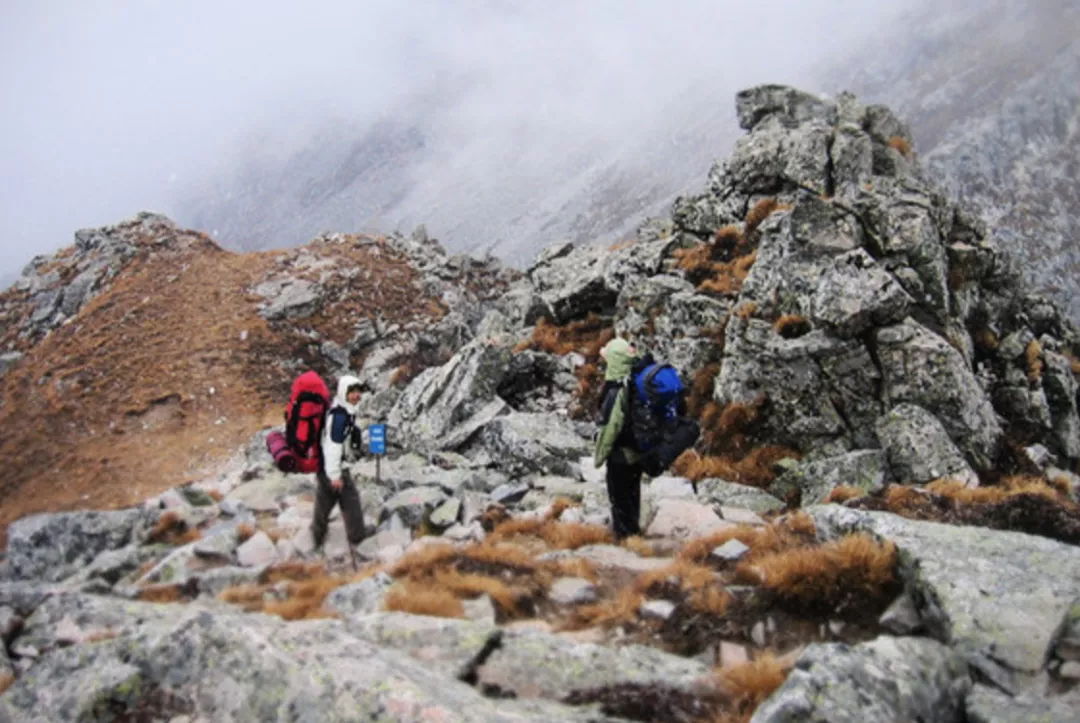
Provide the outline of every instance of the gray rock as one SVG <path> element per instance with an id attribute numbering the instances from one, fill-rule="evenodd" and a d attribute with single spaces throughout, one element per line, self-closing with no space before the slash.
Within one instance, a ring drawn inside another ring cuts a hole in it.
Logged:
<path id="1" fill-rule="evenodd" d="M 38 582 L 6 581 L 0 581 L 0 606 L 10 608 L 23 618 L 28 617 L 36 608 L 42 602 L 57 589 L 56 585 Z"/>
<path id="2" fill-rule="evenodd" d="M 765 520 L 753 511 L 737 507 L 720 506 L 718 510 L 719 515 L 723 521 L 741 525 L 762 526 L 766 524 Z"/>
<path id="3" fill-rule="evenodd" d="M 266 571 L 266 567 L 247 567 L 225 566 L 199 572 L 192 576 L 196 578 L 199 596 L 216 597 L 229 588 L 244 585 L 253 585 L 258 583 Z"/>
<path id="4" fill-rule="evenodd" d="M 913 320 L 909 319 L 902 324 L 881 329 L 876 334 L 877 351 L 884 377 L 884 398 L 892 407 L 905 402 L 923 407 L 937 417 L 953 441 L 977 471 L 989 468 L 995 459 L 1002 436 L 1002 430 L 992 406 L 961 354 L 944 340 Z"/>
<path id="5" fill-rule="evenodd" d="M 264 467 L 259 469 L 259 476 L 238 486 L 226 496 L 225 501 L 255 512 L 280 512 L 282 508 L 282 499 L 314 490 L 314 475 L 285 474 L 274 468 Z"/>
<path id="6" fill-rule="evenodd" d="M 0 648 L 10 643 L 15 636 L 22 628 L 24 620 L 12 607 L 2 606 L 0 609 Z"/>
<path id="7" fill-rule="evenodd" d="M 763 120 L 769 117 L 778 117 L 787 125 L 796 125 L 819 119 L 829 125 L 837 123 L 837 109 L 835 103 L 788 86 L 778 85 L 760 85 L 740 91 L 736 95 L 736 110 L 740 128 L 751 132 Z"/>
<path id="8" fill-rule="evenodd" d="M 647 494 L 655 498 L 694 498 L 695 494 L 693 485 L 688 479 L 680 477 L 661 476 L 654 479 L 649 483 L 645 490 Z"/>
<path id="9" fill-rule="evenodd" d="M 891 477 L 899 482 L 921 484 L 941 478 L 956 479 L 969 486 L 977 486 L 980 480 L 950 438 L 944 427 L 932 413 L 914 404 L 900 404 L 879 419 L 876 425 L 877 434 L 888 458 Z"/>
<path id="10" fill-rule="evenodd" d="M 527 483 L 509 483 L 500 486 L 491 492 L 491 500 L 496 503 L 506 505 L 516 504 L 522 500 L 532 487 Z"/>
<path id="11" fill-rule="evenodd" d="M 733 483 L 717 478 L 704 479 L 698 483 L 698 500 L 706 501 L 716 506 L 724 506 L 739 507 L 751 510 L 760 514 L 783 509 L 784 503 L 769 493 L 759 488 Z"/>
<path id="12" fill-rule="evenodd" d="M 936 637 L 948 640 L 975 662 L 988 657 L 1018 673 L 1038 673 L 1048 656 L 1058 629 L 1080 586 L 1080 549 L 1048 539 L 1019 533 L 907 520 L 892 514 L 861 512 L 833 505 L 807 509 L 814 519 L 820 536 L 831 537 L 857 531 L 866 531 L 894 542 L 900 555 L 902 576 L 907 580 L 927 630 Z"/>
<path id="13" fill-rule="evenodd" d="M 276 545 L 264 531 L 258 531 L 250 538 L 240 545 L 237 549 L 237 559 L 240 565 L 247 567 L 259 567 L 271 564 L 278 560 L 278 554 Z"/>
<path id="14" fill-rule="evenodd" d="M 712 508 L 689 500 L 665 498 L 657 501 L 657 512 L 646 532 L 647 536 L 669 538 L 690 539 L 735 526 L 733 523 L 723 521 Z"/>
<path id="15" fill-rule="evenodd" d="M 597 598 L 597 590 L 595 585 L 587 580 L 580 578 L 559 578 L 552 584 L 548 596 L 551 601 L 560 605 L 575 605 L 594 602 Z"/>
<path id="16" fill-rule="evenodd" d="M 490 596 L 486 595 L 482 595 L 474 599 L 463 600 L 462 602 L 465 618 L 472 621 L 490 625 L 494 625 L 496 620 L 496 608 Z"/>
<path id="17" fill-rule="evenodd" d="M 1053 644 L 1053 655 L 1061 660 L 1074 661 L 1080 661 L 1080 598 L 1077 598 L 1068 608 L 1055 635 L 1055 640 Z"/>
<path id="18" fill-rule="evenodd" d="M 737 561 L 746 555 L 751 550 L 748 546 L 736 539 L 732 539 L 722 545 L 718 546 L 710 553 L 710 557 L 719 560 L 727 562 Z"/>
<path id="19" fill-rule="evenodd" d="M 462 503 L 460 499 L 456 498 L 450 498 L 432 512 L 430 516 L 430 520 L 431 524 L 440 529 L 448 528 L 456 523 L 460 515 L 462 507 Z"/>
<path id="20" fill-rule="evenodd" d="M 396 513 L 407 527 L 414 528 L 420 525 L 428 516 L 431 512 L 441 505 L 446 498 L 445 494 L 439 487 L 415 487 L 403 491 L 393 496 L 385 502 L 380 510 L 379 517 L 380 521 L 384 520 Z"/>
<path id="21" fill-rule="evenodd" d="M 1078 383 L 1076 377 L 1072 372 L 1070 360 L 1060 354 L 1044 350 L 1044 359 L 1043 386 L 1052 421 L 1054 440 L 1064 456 L 1071 458 L 1080 458 L 1080 413 L 1078 413 Z"/>
<path id="22" fill-rule="evenodd" d="M 570 421 L 563 416 L 554 414 L 534 414 L 512 413 L 495 419 L 484 428 L 480 436 L 480 443 L 498 468 L 511 475 L 524 475 L 532 473 L 576 476 L 576 460 L 591 451 L 588 442 L 579 436 Z"/>
<path id="23" fill-rule="evenodd" d="M 397 546 L 404 548 L 412 542 L 412 533 L 407 529 L 402 528 L 395 530 L 381 531 L 372 536 L 365 539 L 357 548 L 357 555 L 366 560 L 377 560 L 381 550 Z"/>
<path id="24" fill-rule="evenodd" d="M 92 296 L 94 289 L 102 275 L 102 269 L 96 268 L 91 268 L 79 274 L 64 286 L 59 310 L 67 317 L 73 317 Z"/>
<path id="25" fill-rule="evenodd" d="M 498 405 L 497 392 L 509 366 L 511 352 L 507 346 L 489 344 L 486 340 L 475 340 L 461 349 L 443 366 L 427 370 L 411 382 L 401 395 L 389 414 L 388 424 L 396 430 L 404 442 L 422 447 L 450 449 L 464 443 L 465 439 L 450 444 L 437 442 L 460 426 L 467 425 L 475 415 L 480 415 L 485 423 L 502 408 Z"/>
<path id="26" fill-rule="evenodd" d="M 965 698 L 972 684 L 962 657 L 933 639 L 883 637 L 854 646 L 839 644 L 813 644 L 800 656 L 784 684 L 754 712 L 750 723 L 792 723 L 799 721 L 818 723 L 837 723 L 869 721 L 923 721 L 927 723 L 954 723 L 963 714 Z"/>
<path id="27" fill-rule="evenodd" d="M 672 558 L 658 557 L 644 558 L 620 546 L 601 544 L 581 547 L 572 551 L 561 551 L 546 553 L 538 558 L 543 561 L 579 557 L 589 561 L 597 567 L 637 574 L 663 568 L 671 564 Z"/>
<path id="28" fill-rule="evenodd" d="M 668 600 L 650 600 L 642 603 L 639 611 L 642 617 L 658 620 L 668 620 L 674 612 L 676 607 L 675 603 Z"/>
<path id="29" fill-rule="evenodd" d="M 1077 718 L 1077 711 L 1080 707 L 1080 702 L 1075 695 L 1059 699 L 1033 693 L 1029 693 L 1013 697 L 985 685 L 975 685 L 967 698 L 965 709 L 967 723 L 1074 723 Z"/>
<path id="30" fill-rule="evenodd" d="M 885 454 L 878 450 L 860 450 L 822 459 L 812 460 L 801 463 L 781 475 L 768 489 L 772 494 L 786 497 L 787 492 L 794 489 L 801 490 L 803 506 L 822 503 L 836 487 L 841 485 L 855 487 L 867 492 L 881 489 L 886 479 L 887 467 Z"/>
<path id="31" fill-rule="evenodd" d="M 0 355 L 0 377 L 3 377 L 6 372 L 23 358 L 24 354 L 20 352 L 7 352 Z"/>
<path id="32" fill-rule="evenodd" d="M 361 616 L 380 611 L 383 607 L 384 596 L 393 584 L 393 578 L 384 572 L 380 572 L 375 575 L 359 582 L 340 587 L 331 592 L 323 607 L 344 617 Z"/>
<path id="33" fill-rule="evenodd" d="M 117 550 L 107 550 L 98 555 L 91 563 L 70 577 L 66 579 L 65 584 L 75 584 L 97 579 L 103 580 L 110 585 L 115 585 L 123 578 L 136 571 L 145 563 L 163 554 L 165 548 L 157 546 L 151 547 L 144 547 L 134 544 L 130 544 Z"/>
<path id="34" fill-rule="evenodd" d="M 76 512 L 39 514 L 23 518 L 12 524 L 8 529 L 7 559 L 12 577 L 17 580 L 38 579 L 49 581 L 61 580 L 92 561 L 101 552 L 123 547 L 146 522 L 146 514 L 137 509 L 108 512 Z"/>
<path id="35" fill-rule="evenodd" d="M 896 635 L 913 635 L 923 624 L 917 608 L 910 595 L 905 591 L 891 604 L 881 616 L 879 620 L 881 627 Z"/>
<path id="36" fill-rule="evenodd" d="M 815 323 L 826 325 L 842 338 L 856 337 L 872 327 L 898 323 L 906 317 L 912 300 L 902 286 L 863 249 L 858 249 L 836 258 L 821 277 L 811 302 L 811 318 Z"/>
<path id="37" fill-rule="evenodd" d="M 665 653 L 654 648 L 638 645 L 614 647 L 574 642 L 563 637 L 540 632 L 512 631 L 503 634 L 502 643 L 477 671 L 480 684 L 497 686 L 501 690 L 515 693 L 520 697 L 535 697 L 559 699 L 576 690 L 586 690 L 623 684 L 644 684 L 655 683 L 682 690 L 690 690 L 696 679 L 709 669 L 699 662 Z"/>
<path id="38" fill-rule="evenodd" d="M 260 315 L 269 320 L 301 319 L 306 318 L 315 313 L 321 304 L 324 292 L 320 286 L 307 280 L 290 278 L 262 283 L 254 288 L 255 293 L 267 297 L 268 304 L 260 310 Z"/>
<path id="39" fill-rule="evenodd" d="M 359 638 L 342 621 L 324 620 L 290 623 L 272 616 L 212 612 L 198 606 L 144 606 L 130 611 L 160 608 L 166 617 L 123 615 L 127 605 L 106 600 L 114 617 L 122 616 L 129 622 L 117 638 L 88 645 L 72 645 L 46 653 L 25 673 L 2 699 L 3 712 L 15 720 L 75 721 L 96 718 L 103 700 L 109 701 L 110 716 L 132 713 L 148 691 L 157 691 L 165 702 L 155 713 L 169 718 L 174 712 L 215 721 L 275 720 L 286 709 L 306 720 L 341 722 L 363 718 L 405 722 L 433 716 L 444 721 L 582 721 L 597 717 L 595 710 L 572 708 L 548 701 L 492 701 L 468 685 L 441 674 L 420 662 Z"/>

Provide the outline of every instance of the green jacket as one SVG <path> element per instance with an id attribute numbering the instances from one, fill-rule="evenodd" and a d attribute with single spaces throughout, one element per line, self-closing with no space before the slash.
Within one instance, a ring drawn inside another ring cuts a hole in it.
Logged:
<path id="1" fill-rule="evenodd" d="M 606 361 L 605 382 L 620 380 L 624 382 L 619 391 L 606 422 L 598 431 L 595 442 L 594 457 L 594 464 L 596 468 L 603 466 L 614 449 L 617 440 L 628 418 L 629 408 L 628 386 L 625 382 L 629 380 L 634 361 L 629 344 L 621 339 L 614 339 L 605 346 L 604 353 Z M 633 450 L 623 447 L 623 453 L 629 463 L 633 464 L 639 455 Z"/>

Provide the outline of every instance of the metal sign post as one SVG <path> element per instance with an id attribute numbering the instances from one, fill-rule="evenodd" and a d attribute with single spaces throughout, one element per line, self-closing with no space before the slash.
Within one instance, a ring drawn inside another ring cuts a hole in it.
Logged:
<path id="1" fill-rule="evenodd" d="M 376 485 L 381 484 L 380 475 L 381 472 L 380 467 L 381 456 L 385 455 L 386 433 L 386 424 L 373 424 L 368 426 L 368 439 L 369 453 L 376 456 Z"/>

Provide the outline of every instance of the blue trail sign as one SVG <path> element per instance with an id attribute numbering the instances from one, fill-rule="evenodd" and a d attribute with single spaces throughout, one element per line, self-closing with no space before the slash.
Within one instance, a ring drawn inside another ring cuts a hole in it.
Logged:
<path id="1" fill-rule="evenodd" d="M 386 452 L 386 424 L 373 424 L 368 426 L 369 438 L 369 453 L 375 455 L 384 455 Z"/>

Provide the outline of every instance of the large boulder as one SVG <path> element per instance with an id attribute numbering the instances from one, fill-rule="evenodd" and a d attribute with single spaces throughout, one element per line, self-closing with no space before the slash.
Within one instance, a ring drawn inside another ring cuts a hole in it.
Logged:
<path id="1" fill-rule="evenodd" d="M 167 615 L 125 616 L 125 627 L 91 641 L 83 641 L 46 652 L 0 700 L 0 716 L 16 720 L 76 721 L 123 717 L 156 720 L 186 716 L 218 721 L 278 720 L 284 710 L 297 720 L 350 721 L 361 719 L 396 721 L 511 721 L 606 720 L 593 709 L 568 707 L 549 701 L 497 701 L 485 697 L 470 685 L 436 671 L 402 654 L 373 644 L 351 633 L 342 621 L 324 620 L 290 623 L 272 616 L 237 613 L 195 605 L 180 607 L 146 605 Z M 125 604 L 113 603 L 119 616 Z"/>
<path id="2" fill-rule="evenodd" d="M 976 685 L 967 699 L 965 710 L 967 723 L 1075 723 L 1080 705 L 1080 697 L 1075 694 L 1058 697 L 1051 697 L 1044 694 L 1028 693 L 1013 696 L 985 685 Z"/>
<path id="3" fill-rule="evenodd" d="M 766 84 L 745 89 L 736 93 L 736 111 L 740 128 L 751 131 L 766 118 L 775 117 L 779 119 L 786 125 L 796 125 L 814 120 L 820 120 L 830 125 L 835 124 L 838 116 L 835 102 L 788 86 L 772 84 Z"/>
<path id="4" fill-rule="evenodd" d="M 511 475 L 521 475 L 533 473 L 562 475 L 577 477 L 577 460 L 591 451 L 589 443 L 579 435 L 571 422 L 564 416 L 552 413 L 546 414 L 513 413 L 496 418 L 483 428 L 478 442 L 489 455 L 493 465 Z"/>
<path id="5" fill-rule="evenodd" d="M 883 397 L 890 407 L 905 402 L 917 405 L 931 412 L 942 424 L 954 442 L 977 471 L 989 469 L 996 459 L 1002 436 L 1002 430 L 992 405 L 961 353 L 939 336 L 910 318 L 900 324 L 878 330 L 876 334 L 876 349 L 883 373 Z"/>
<path id="6" fill-rule="evenodd" d="M 826 326 L 843 338 L 856 337 L 870 328 L 900 322 L 906 317 L 912 300 L 896 280 L 863 249 L 858 249 L 836 258 L 821 277 L 811 302 L 811 317 L 813 321 Z"/>
<path id="7" fill-rule="evenodd" d="M 1080 586 L 1080 548 L 1047 539 L 1020 533 L 908 520 L 889 513 L 861 512 L 834 505 L 809 508 L 820 534 L 829 537 L 863 531 L 894 542 L 900 555 L 902 575 L 911 588 L 922 618 L 936 638 L 948 641 L 986 674 L 1003 676 L 1002 684 L 1007 684 L 1011 674 L 1030 675 L 1043 670 L 1059 629 Z M 996 666 L 1006 667 L 1003 674 Z"/>
<path id="8" fill-rule="evenodd" d="M 49 581 L 59 581 L 77 572 L 79 568 L 90 563 L 99 553 L 126 546 L 148 522 L 148 513 L 138 509 L 101 512 L 96 511 L 40 514 L 20 519 L 8 528 L 7 560 L 12 577 L 17 580 L 39 579 Z"/>
<path id="9" fill-rule="evenodd" d="M 457 427 L 468 424 L 475 415 L 483 413 L 485 423 L 494 414 L 488 406 L 493 402 L 498 406 L 497 391 L 505 376 L 511 357 L 509 347 L 478 340 L 467 345 L 443 366 L 426 370 L 410 383 L 389 413 L 388 424 L 404 443 L 428 448 L 443 447 L 438 440 L 453 433 Z"/>
<path id="10" fill-rule="evenodd" d="M 854 646 L 836 643 L 811 645 L 799 658 L 784 684 L 755 711 L 750 723 L 860 723 L 864 721 L 921 721 L 925 723 L 953 723 L 962 717 L 966 695 L 972 684 L 963 657 L 933 639 L 883 637 Z"/>
<path id="11" fill-rule="evenodd" d="M 893 479 L 902 483 L 924 483 L 943 478 L 956 479 L 970 486 L 978 486 L 979 479 L 937 418 L 926 410 L 916 404 L 899 404 L 878 420 L 875 428 L 882 447 L 888 456 L 889 466 Z"/>

